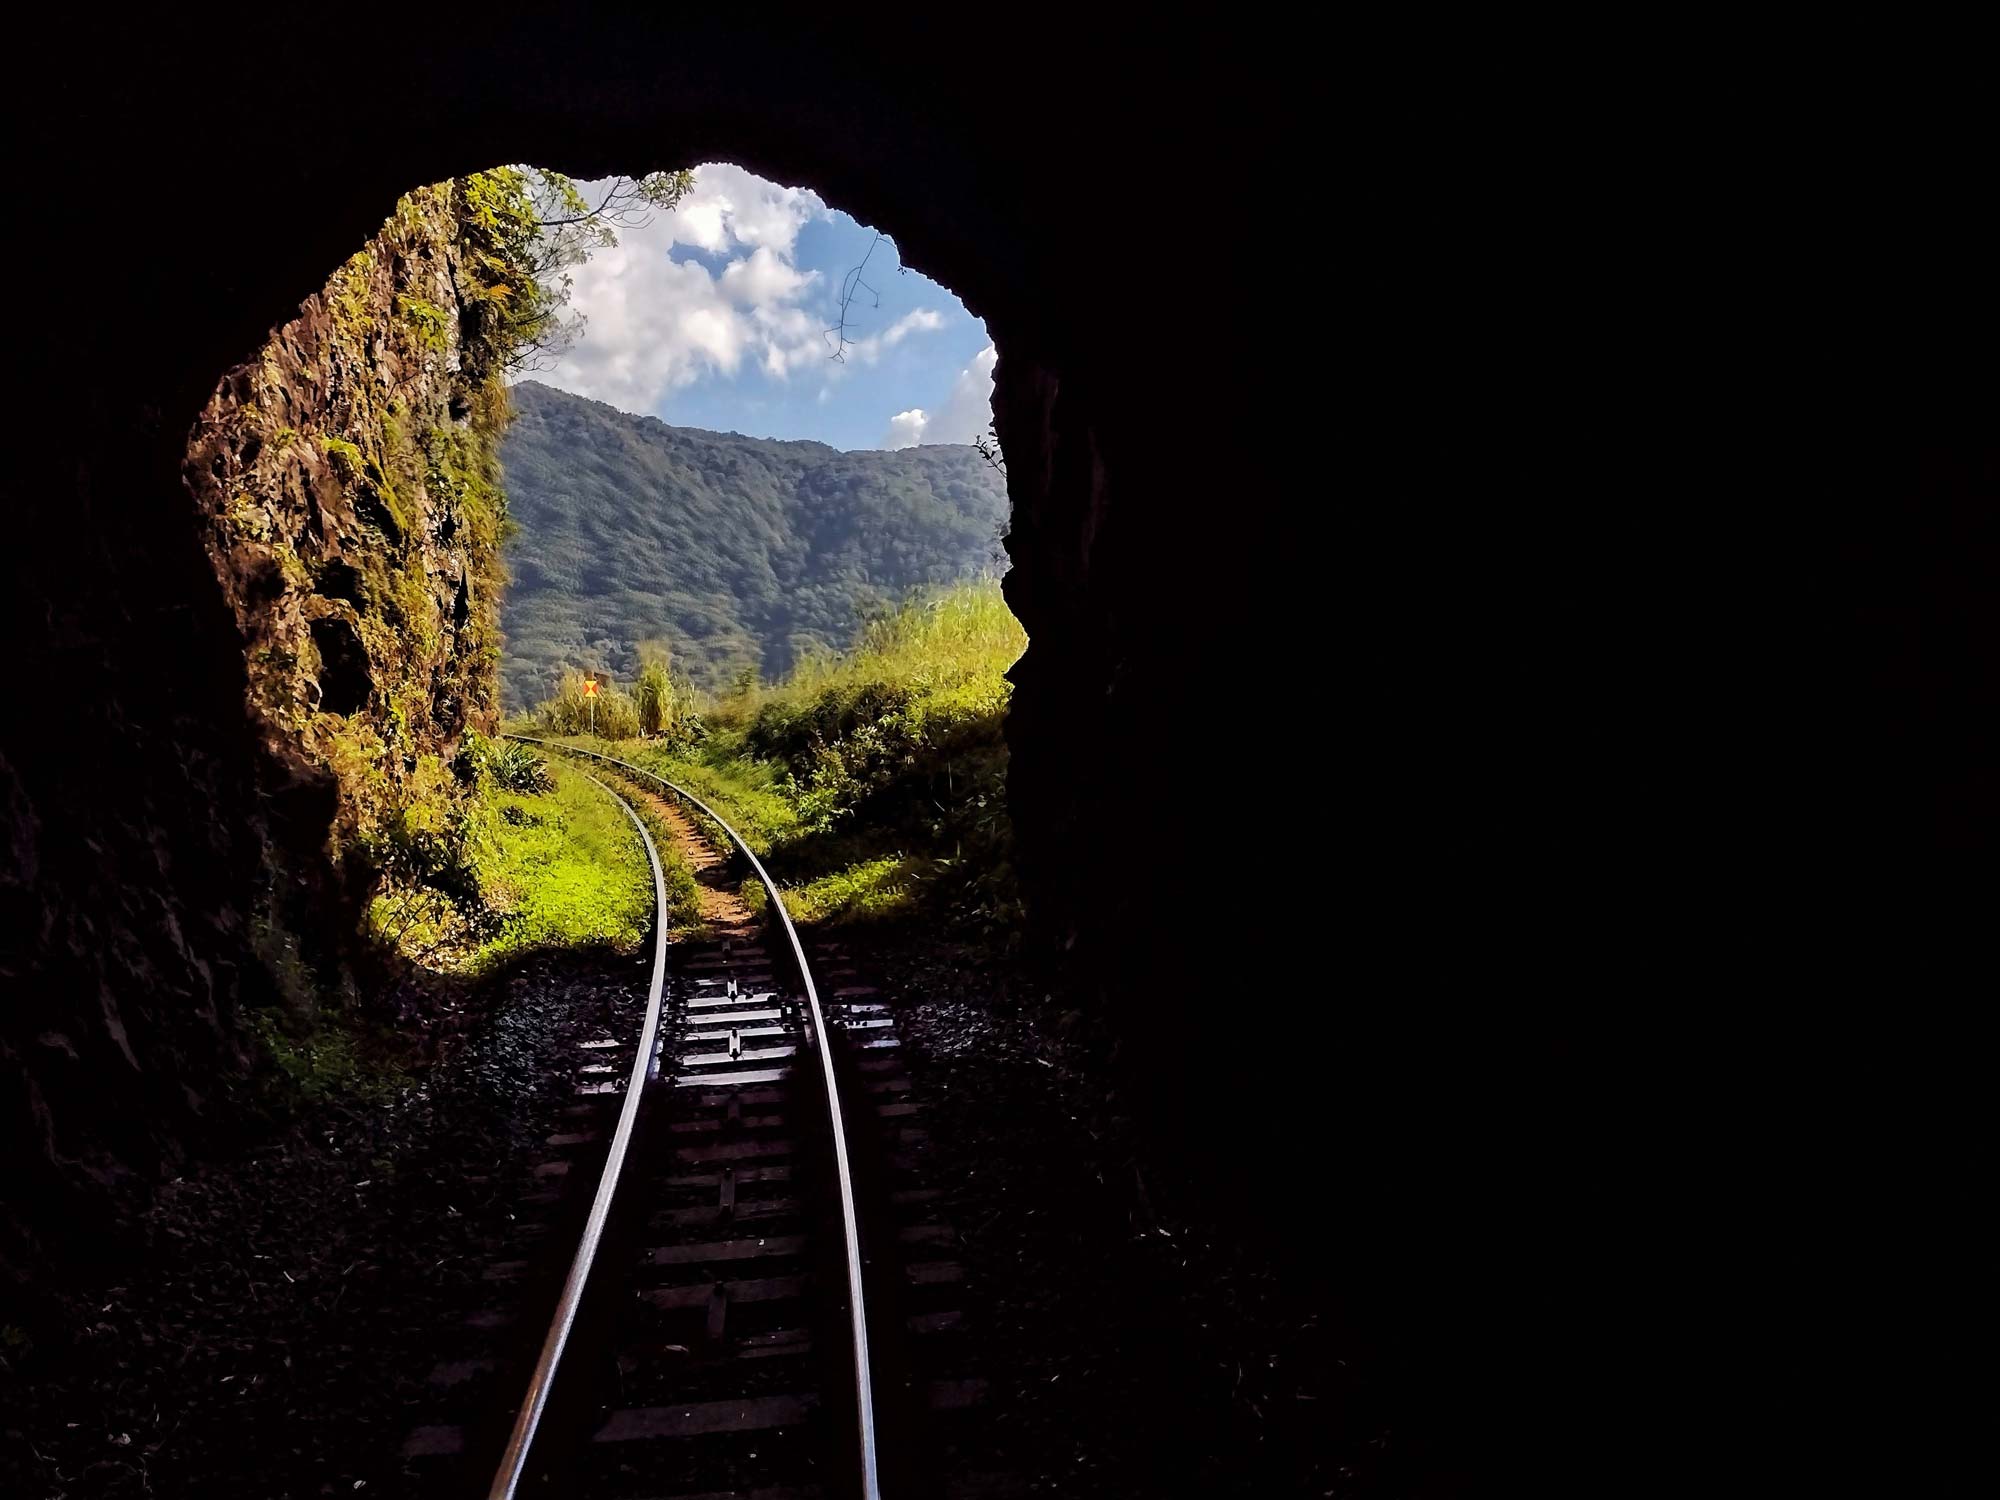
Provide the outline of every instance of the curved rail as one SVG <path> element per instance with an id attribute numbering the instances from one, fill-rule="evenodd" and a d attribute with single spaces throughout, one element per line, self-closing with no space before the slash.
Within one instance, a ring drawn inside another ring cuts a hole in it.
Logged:
<path id="1" fill-rule="evenodd" d="M 859 1459 L 863 1500 L 880 1500 L 881 1495 L 857 1212 L 844 1122 L 823 1013 L 801 943 L 775 880 L 737 832 L 705 802 L 683 787 L 638 766 L 595 751 L 529 736 L 507 735 L 511 739 L 586 756 L 666 787 L 716 823 L 744 855 L 768 895 L 770 909 L 777 913 L 797 965 L 812 1018 L 832 1129 L 844 1233 L 857 1399 Z M 657 1009 L 660 963 L 656 963 L 654 1002 Z M 512 1493 L 496 1489 L 489 1500 L 503 1500 Z"/>
<path id="2" fill-rule="evenodd" d="M 619 1118 L 579 1245 L 505 1451 L 489 1489 L 489 1500 L 512 1500 L 521 1475 L 581 1301 L 611 1207 L 634 1128 L 643 1088 L 657 1043 L 666 968 L 668 906 L 662 864 L 650 833 L 631 804 L 602 782 L 597 782 L 624 810 L 642 837 L 651 867 L 658 915 L 653 968 L 644 1023 Z"/>

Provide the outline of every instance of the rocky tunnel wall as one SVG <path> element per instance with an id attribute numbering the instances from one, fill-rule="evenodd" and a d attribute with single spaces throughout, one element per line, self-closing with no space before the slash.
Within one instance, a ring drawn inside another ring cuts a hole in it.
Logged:
<path id="1" fill-rule="evenodd" d="M 1607 1181 L 1679 1191 L 1673 1144 L 1755 1138 L 1773 1121 L 1850 1121 L 1858 1055 L 1845 1020 L 1905 973 L 1913 914 L 1977 880 L 1995 845 L 1991 451 L 1882 419 L 1834 424 L 1791 377 L 1846 368 L 1854 343 L 1814 343 L 1883 266 L 1828 273 L 1866 176 L 1853 153 L 1798 157 L 1785 176 L 1802 223 L 1827 226 L 1760 287 L 1823 286 L 1793 341 L 1735 358 L 1770 310 L 1692 340 L 1732 283 L 1675 230 L 1718 221 L 1682 132 L 1610 131 L 1605 101 L 1536 92 L 1427 52 L 1398 72 L 1366 45 L 1310 50 L 1259 28 L 1008 19 L 971 41 L 940 21 L 877 27 L 599 14 L 585 6 L 358 45 L 333 22 L 179 18 L 67 35 L 95 88 L 26 83 L 40 179 L 125 186 L 66 200 L 60 233 L 24 237 L 27 399 L 3 605 L 18 679 L 65 686 L 60 719 L 15 693 L 0 753 L 6 1136 L 48 1185 L 90 1185 L 197 1139 L 242 1060 L 245 927 L 273 822 L 293 815 L 262 791 L 239 634 L 179 472 L 187 431 L 206 399 L 415 185 L 518 159 L 586 176 L 723 159 L 822 190 L 962 294 L 999 343 L 995 405 L 1015 501 L 1008 596 L 1030 635 L 1010 718 L 1012 807 L 1036 926 L 1102 997 L 1151 1117 L 1272 1224 L 1302 1194 L 1345 1227 L 1298 1244 L 1348 1285 L 1383 1286 L 1496 1382 L 1536 1289 L 1590 1276 L 1635 1222 L 1595 1210 Z M 1768 1144 L 1731 1159 L 1761 1168 L 1733 1232 L 1774 1267 L 1832 1221 L 1836 1168 Z M 1894 223 L 1930 250 L 1988 242 L 1949 214 L 1963 183 L 1919 193 L 1900 163 Z M 1724 421 L 1717 392 L 1752 367 L 1762 376 L 1749 421 Z M 1731 1083 L 1690 1106 L 1670 1082 L 1725 1065 Z M 1736 245 L 1770 193 L 1732 208 Z M 1908 284 L 1961 286 L 1946 262 Z M 1653 123 L 1706 119 L 1668 100 Z"/>
<path id="2" fill-rule="evenodd" d="M 478 37 L 412 41 L 401 65 L 285 75 L 283 115 L 316 122 L 306 133 L 244 128 L 247 101 L 275 100 L 272 61 L 315 33 L 260 21 L 225 37 L 195 28 L 89 39 L 90 54 L 122 81 L 87 108 L 49 96 L 38 140 L 52 174 L 119 158 L 176 219 L 172 233 L 139 228 L 131 205 L 85 200 L 62 274 L 95 292 L 37 322 L 33 350 L 48 395 L 19 546 L 9 553 L 9 628 L 25 676 L 75 685 L 61 738 L 11 723 L 4 745 L 10 828 L 6 1127 L 31 1143 L 38 1187 L 62 1194 L 151 1173 L 232 1120 L 227 1096 L 249 1065 L 241 1015 L 262 979 L 248 951 L 274 848 L 316 849 L 356 813 L 348 786 L 324 773 L 334 740 L 297 756 L 284 742 L 385 728 L 403 679 L 383 670 L 390 643 L 339 584 L 410 527 L 381 496 L 392 462 L 416 463 L 436 397 L 417 330 L 398 311 L 409 255 L 352 288 L 392 338 L 367 352 L 410 388 L 362 392 L 359 347 L 337 353 L 341 298 L 327 282 L 414 186 L 511 159 L 540 161 L 581 176 L 726 158 L 817 189 L 896 235 L 906 260 L 948 280 L 986 320 L 1002 350 L 995 401 L 1016 492 L 1009 597 L 1033 639 L 1017 675 L 1012 793 L 1033 910 L 1048 942 L 1088 970 L 1105 928 L 1090 915 L 1100 893 L 1134 920 L 1152 900 L 1134 870 L 1162 878 L 1167 829 L 1144 774 L 1181 721 L 1173 702 L 1188 681 L 1217 680 L 1213 609 L 1184 607 L 1190 592 L 1226 597 L 1255 540 L 1155 524 L 1192 497 L 1247 483 L 1263 457 L 1185 435 L 1232 429 L 1242 394 L 1205 392 L 1175 375 L 1186 332 L 1162 314 L 1162 277 L 1068 245 L 1127 230 L 1151 205 L 1114 182 L 1114 168 L 1146 169 L 1098 137 L 1082 173 L 1075 118 L 1003 119 L 915 60 L 946 56 L 950 34 L 919 31 L 868 57 L 865 76 L 829 84 L 825 32 L 757 41 L 771 76 L 754 89 L 703 64 L 741 40 L 728 26 L 675 24 L 671 46 L 604 49 L 593 27 L 496 26 Z M 1220 148 L 1166 115 L 1148 152 L 1164 194 Z M 305 380 L 313 402 L 345 402 L 338 433 L 274 409 Z M 449 640 L 406 683 L 472 676 Z M 443 739 L 392 747 L 391 762 L 435 762 Z M 446 735 L 484 710 L 462 701 L 437 718 Z M 1211 353 L 1237 336 L 1227 314 L 1202 335 Z M 460 561 L 442 554 L 418 572 L 443 580 Z M 275 509 L 238 503 L 247 490 L 281 496 Z M 226 140 L 230 166 L 219 176 L 210 151 Z"/>

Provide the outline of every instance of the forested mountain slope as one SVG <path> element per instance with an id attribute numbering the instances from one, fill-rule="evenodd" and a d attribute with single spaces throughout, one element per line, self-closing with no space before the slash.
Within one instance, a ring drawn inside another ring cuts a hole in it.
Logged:
<path id="1" fill-rule="evenodd" d="M 768 440 L 675 427 L 530 382 L 512 388 L 517 414 L 501 451 L 510 515 L 520 528 L 507 553 L 513 579 L 503 607 L 505 703 L 513 710 L 529 706 L 549 691 L 564 664 L 603 668 L 629 678 L 641 640 L 664 638 L 697 683 L 719 688 L 749 665 L 774 678 L 811 645 L 845 646 L 868 611 L 921 586 L 994 570 L 1006 511 L 1005 483 L 970 446 L 936 445 L 893 451 L 844 452 L 816 442 Z"/>

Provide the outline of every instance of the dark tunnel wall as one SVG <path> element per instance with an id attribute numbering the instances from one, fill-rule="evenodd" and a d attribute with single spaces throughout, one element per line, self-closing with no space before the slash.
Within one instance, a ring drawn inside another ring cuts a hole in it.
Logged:
<path id="1" fill-rule="evenodd" d="M 60 730 L 16 692 L 4 741 L 5 1117 L 18 1235 L 95 1224 L 96 1184 L 149 1171 L 227 1125 L 229 1082 L 243 1074 L 244 918 L 268 841 L 315 812 L 259 793 L 232 636 L 177 475 L 187 426 L 211 388 L 418 184 L 513 159 L 587 175 L 721 159 L 817 188 L 962 294 L 1001 347 L 995 402 L 1015 506 L 1008 594 L 1032 641 L 1015 677 L 1012 797 L 1036 925 L 1113 1010 L 1154 1128 L 1184 1145 L 1255 1224 L 1282 1230 L 1300 1191 L 1343 1228 L 1302 1253 L 1475 1410 L 1473 1393 L 1536 1382 L 1586 1330 L 1548 1310 L 1630 1251 L 1687 1248 L 1706 1211 L 1634 1215 L 1628 1195 L 1685 1205 L 1696 1159 L 1720 1159 L 1743 1255 L 1776 1266 L 1831 1225 L 1883 1101 L 1918 1071 L 1933 1140 L 1956 1139 L 1955 996 L 1903 962 L 1950 957 L 1964 924 L 1923 945 L 1908 924 L 1989 876 L 1995 826 L 1991 429 L 1939 421 L 1842 423 L 1806 299 L 1779 292 L 1729 331 L 1714 299 L 1746 289 L 1698 254 L 1699 226 L 1727 213 L 1733 242 L 1789 243 L 1888 179 L 1817 192 L 1839 151 L 1795 162 L 1784 216 L 1689 180 L 1714 119 L 1674 111 L 1614 130 L 1605 100 L 1530 91 L 1441 58 L 1394 70 L 1372 44 L 1307 50 L 1253 28 L 1010 23 L 969 44 L 937 23 L 866 27 L 498 12 L 382 39 L 308 21 L 76 27 L 57 48 L 92 84 L 45 72 L 20 101 L 35 182 L 75 186 L 48 232 L 23 237 L 23 407 L 4 604 L 16 682 L 64 685 Z M 1903 185 L 1898 220 L 1959 253 L 1928 268 L 1931 292 L 1969 289 L 1981 241 L 1958 203 Z M 1871 1051 L 1853 1017 L 1895 997 L 1939 1050 Z M 1921 1232 L 1949 1238 L 1956 1199 L 1918 1194 Z M 1826 1268 L 1787 1288 L 1772 1317 L 1794 1324 Z M 1991 313 L 1967 290 L 1954 327 Z"/>

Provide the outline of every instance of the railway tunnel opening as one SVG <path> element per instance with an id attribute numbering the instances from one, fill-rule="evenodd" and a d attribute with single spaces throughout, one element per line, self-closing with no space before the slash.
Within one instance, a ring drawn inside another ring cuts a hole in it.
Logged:
<path id="1" fill-rule="evenodd" d="M 41 1009 L 24 1013 L 63 1046 L 18 1051 L 43 1141 L 33 1175 L 86 1209 L 69 1220 L 116 1232 L 121 1216 L 77 1169 L 140 1181 L 229 1142 L 258 1059 L 245 1022 L 271 999 L 273 956 L 339 972 L 343 938 L 365 924 L 377 891 L 367 847 L 424 800 L 449 804 L 457 746 L 534 703 L 532 687 L 509 703 L 496 677 L 503 452 L 498 392 L 506 312 L 488 228 L 461 229 L 496 208 L 466 202 L 468 175 L 405 197 L 372 236 L 366 227 L 410 154 L 365 155 L 236 271 L 255 295 L 210 293 L 189 340 L 161 345 L 145 392 L 158 416 L 109 425 L 87 464 L 93 492 L 117 519 L 99 576 L 40 581 L 73 611 L 103 611 L 104 745 L 83 763 L 24 746 L 13 763 L 26 797 L 45 820 L 57 789 L 112 786 L 111 798 L 76 795 L 64 812 L 103 867 L 47 844 L 45 910 L 100 925 L 123 956 L 38 953 Z M 1001 748 L 1027 921 L 1116 1030 L 1133 1111 L 1248 1204 L 1297 1170 L 1287 1153 L 1260 1154 L 1230 1187 L 1232 1148 L 1206 1123 L 1258 1085 L 1257 1057 L 1207 1045 L 1197 1019 L 1227 980 L 1228 963 L 1186 962 L 1186 891 L 1202 863 L 1184 824 L 1160 814 L 1185 796 L 1167 747 L 1188 743 L 1192 685 L 1257 678 L 1261 632 L 1298 598 L 1273 592 L 1268 516 L 1248 509 L 1217 527 L 1202 507 L 1255 476 L 1259 460 L 1202 438 L 1207 422 L 1247 435 L 1229 409 L 1174 379 L 1173 342 L 1087 257 L 1063 267 L 992 250 L 1024 233 L 971 186 L 961 198 L 986 236 L 853 163 L 807 180 L 851 184 L 985 315 L 996 358 L 967 372 L 991 380 L 991 414 L 1012 517 L 1003 615 L 1027 629 Z M 590 631 L 580 628 L 517 680 L 559 690 L 565 664 L 628 682 L 639 675 L 641 632 Z M 543 435 L 589 423 L 622 445 L 648 442 L 570 395 L 523 381 L 510 399 Z M 555 156 L 592 182 L 631 156 L 630 129 L 559 137 Z M 126 817 L 175 848 L 171 878 L 145 869 Z M 776 181 L 789 161 L 825 162 L 789 135 L 759 161 Z M 172 672 L 147 671 L 162 618 L 176 630 Z M 623 539 L 602 532 L 579 565 L 602 570 Z M 124 1069 L 138 1087 L 102 1108 L 102 1077 Z M 661 256 L 716 287 L 730 268 Z M 546 584 L 552 555 L 522 550 L 517 566 Z M 1317 1022 L 1291 1007 L 1277 1023 L 1299 1041 Z M 780 673 L 803 645 L 788 631 L 783 652 L 756 665 Z M 228 372 L 218 386 L 194 364 L 222 349 Z M 80 642 L 57 634 L 49 660 L 73 666 Z M 110 964 L 129 962 L 144 984 L 112 987 Z M 1289 1094 L 1271 1102 L 1280 1131 L 1291 1111 L 1311 1118 Z M 166 436 L 188 408 L 196 412 L 185 447 Z M 741 277 L 780 275 L 751 254 Z M 552 493 L 542 509 L 559 526 L 566 505 Z M 935 411 L 897 405 L 884 424 Z M 815 359 L 826 329 L 801 328 Z M 1102 205 L 1057 192 L 1080 215 Z M 1395 1198 L 1380 1162 L 1374 1194 Z"/>
<path id="2" fill-rule="evenodd" d="M 784 873 L 803 921 L 905 918 L 919 909 L 990 935 L 1018 912 L 1005 798 L 1007 674 L 1027 643 L 995 576 L 1004 560 L 1007 463 L 992 422 L 993 340 L 950 290 L 899 263 L 895 243 L 802 189 L 713 162 L 700 168 L 578 183 L 550 169 L 506 166 L 415 189 L 262 346 L 223 376 L 191 430 L 183 472 L 196 527 L 238 634 L 263 788 L 317 782 L 332 824 L 302 823 L 272 859 L 313 873 L 272 879 L 253 924 L 288 952 L 337 954 L 350 926 L 388 962 L 449 969 L 485 961 L 516 900 L 489 874 L 489 748 L 502 730 L 587 738 L 709 783 Z"/>
<path id="3" fill-rule="evenodd" d="M 110 203 L 81 204 L 66 273 L 99 291 L 46 326 L 47 440 L 8 595 L 27 676 L 78 683 L 80 754 L 41 737 L 9 735 L 6 753 L 15 868 L 9 966 L 29 1000 L 8 1012 L 9 1114 L 33 1187 L 76 1211 L 17 1218 L 25 1233 L 115 1227 L 101 1184 L 144 1179 L 226 1134 L 252 1055 L 243 1017 L 260 981 L 247 950 L 275 850 L 290 850 L 301 904 L 331 909 L 356 898 L 322 856 L 338 800 L 330 778 L 265 743 L 237 622 L 188 500 L 185 434 L 232 370 L 376 230 L 399 192 L 501 159 L 546 161 L 585 181 L 637 163 L 737 160 L 773 181 L 814 183 L 963 295 L 1001 348 L 991 402 L 1012 501 L 1006 600 L 1031 641 L 1011 673 L 1008 792 L 1028 920 L 1042 945 L 1073 963 L 1119 1032 L 1129 1076 L 1194 1152 L 1222 1151 L 1198 1099 L 1254 1086 L 1259 1064 L 1232 1048 L 1216 1054 L 1197 1023 L 1224 982 L 1187 961 L 1190 842 L 1186 781 L 1170 755 L 1219 683 L 1275 701 L 1310 623 L 1325 519 L 1289 449 L 1264 441 L 1267 409 L 1254 381 L 1211 373 L 1284 368 L 1292 342 L 1244 296 L 1222 296 L 1189 323 L 1187 274 L 1172 256 L 1107 250 L 1151 243 L 1162 208 L 1195 208 L 1229 182 L 1229 201 L 1282 201 L 1297 153 L 1264 130 L 1264 110 L 1198 112 L 1166 102 L 1172 39 L 1122 38 L 1114 87 L 1091 46 L 1056 53 L 990 40 L 995 76 L 1021 63 L 1064 108 L 1000 111 L 924 63 L 947 39 L 925 25 L 874 42 L 838 82 L 827 78 L 828 38 L 812 28 L 755 42 L 765 73 L 754 89 L 696 61 L 745 40 L 731 22 L 621 20 L 529 37 L 517 19 L 449 39 L 408 38 L 408 72 L 452 79 L 450 89 L 402 89 L 384 72 L 308 73 L 293 81 L 287 110 L 354 124 L 301 143 L 292 132 L 240 130 L 233 117 L 283 28 L 131 30 L 92 48 L 123 81 L 88 119 L 54 108 L 50 170 L 75 174 L 142 141 L 158 161 L 202 161 L 213 140 L 234 140 L 236 175 L 277 186 L 284 212 L 240 214 L 224 230 L 165 237 L 137 258 Z M 375 445 L 322 453 L 305 507 L 342 508 L 386 537 L 406 528 L 390 452 L 431 464 L 384 402 Z M 348 620 L 360 567 L 330 559 L 316 592 L 295 588 L 275 547 L 270 562 L 229 587 L 280 591 L 329 620 Z M 499 706 L 475 701 L 470 673 L 402 706 L 406 721 L 460 725 Z M 434 298 L 390 309 L 416 351 L 434 334 Z M 1402 459 L 1386 450 L 1348 476 L 1361 489 L 1390 482 Z M 315 689 L 338 699 L 355 684 L 321 653 Z M 203 456 L 200 470 L 270 461 L 247 449 Z M 1290 1163 L 1258 1152 L 1256 1180 L 1281 1183 Z M 86 567 L 65 532 L 79 517 L 92 538 Z M 1293 1036 L 1319 1025 L 1311 1007 L 1287 1006 Z M 212 515 L 258 526 L 219 494 Z M 436 457 L 471 483 L 470 453 Z"/>
<path id="4" fill-rule="evenodd" d="M 498 12 L 474 27 L 399 36 L 396 68 L 300 67 L 271 89 L 271 62 L 301 45 L 281 19 L 147 21 L 80 43 L 109 79 L 85 108 L 33 79 L 50 181 L 93 181 L 99 163 L 136 157 L 182 194 L 227 142 L 230 181 L 273 185 L 283 210 L 204 219 L 135 247 L 125 202 L 84 194 L 45 280 L 92 293 L 28 308 L 41 375 L 5 602 L 23 679 L 75 685 L 65 735 L 6 735 L 7 1125 L 19 1147 L 10 1260 L 38 1240 L 107 1250 L 129 1226 L 116 1193 L 230 1137 L 252 1065 L 256 911 L 279 849 L 309 907 L 354 901 L 322 850 L 339 808 L 330 778 L 264 744 L 239 627 L 186 495 L 186 435 L 215 386 L 375 231 L 398 193 L 503 160 L 547 162 L 584 181 L 636 164 L 737 160 L 772 181 L 814 183 L 967 298 L 1005 354 L 992 374 L 1012 512 L 1006 599 L 1031 641 L 1011 675 L 1008 794 L 1029 924 L 1111 1020 L 1140 1111 L 1314 1274 L 1421 1252 L 1382 1283 L 1427 1300 L 1432 1325 L 1492 1316 L 1511 1272 L 1536 1280 L 1532 1239 L 1605 1164 L 1577 1144 L 1574 1028 L 1481 1003 L 1564 915 L 1560 989 L 1577 1005 L 1628 916 L 1602 859 L 1562 862 L 1533 850 L 1605 851 L 1599 808 L 1625 803 L 1570 747 L 1599 742 L 1582 685 L 1621 677 L 1630 664 L 1577 651 L 1541 600 L 1571 599 L 1535 526 L 1540 498 L 1494 506 L 1493 475 L 1590 465 L 1544 433 L 1548 383 L 1522 379 L 1515 351 L 1547 342 L 1522 312 L 1552 277 L 1539 240 L 1490 247 L 1483 214 L 1560 222 L 1573 181 L 1537 151 L 1493 174 L 1535 202 L 1501 204 L 1479 174 L 1490 133 L 1358 91 L 1335 171 L 1358 266 L 1331 316 L 1305 316 L 1259 268 L 1192 276 L 1180 242 L 1243 244 L 1323 192 L 1325 136 L 1290 113 L 1329 94 L 1316 57 L 1276 63 L 1253 28 L 1186 34 L 1018 26 L 979 44 L 1007 106 L 935 64 L 958 40 L 934 21 L 871 35 L 721 16 L 600 19 L 586 11 L 557 23 Z M 322 454 L 325 483 L 352 489 L 361 524 L 416 540 L 387 451 L 431 461 L 389 412 L 373 447 Z M 1269 758 L 1189 772 L 1224 688 L 1258 711 Z M 498 710 L 448 681 L 407 720 L 466 724 Z M 1334 1240 L 1293 1232 L 1300 1195 L 1333 1204 L 1347 1230 Z M 367 582 L 346 558 L 313 591 L 332 620 Z M 1343 434 L 1342 445 L 1272 439 L 1277 408 Z M 452 631 L 476 635 L 480 596 L 453 590 Z M 290 588 L 282 555 L 243 589 Z M 1206 883 L 1221 877 L 1225 917 L 1201 921 Z M 1505 1341 L 1456 1329 L 1439 1344 L 1498 1350 Z M 1492 1223 L 1527 1226 L 1518 1250 L 1489 1243 Z M 391 309 L 420 349 L 428 311 Z M 313 677 L 322 700 L 354 686 L 338 669 Z M 441 453 L 439 465 L 476 479 L 475 453 Z M 755 81 L 713 61 L 754 53 Z"/>

